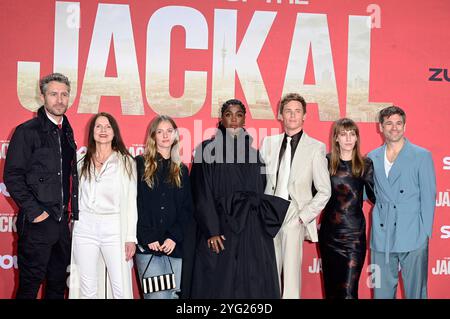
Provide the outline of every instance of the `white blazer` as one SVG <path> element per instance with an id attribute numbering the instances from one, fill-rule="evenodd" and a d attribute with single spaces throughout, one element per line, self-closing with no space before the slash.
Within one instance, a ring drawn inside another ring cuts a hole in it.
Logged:
<path id="1" fill-rule="evenodd" d="M 291 198 L 291 204 L 286 215 L 283 226 L 297 218 L 300 218 L 306 226 L 305 239 L 314 242 L 318 241 L 316 218 L 326 205 L 331 195 L 331 186 L 330 179 L 326 157 L 326 151 L 325 144 L 308 136 L 304 131 L 295 152 L 292 163 L 288 186 L 288 191 Z M 265 193 L 273 195 L 275 191 L 277 166 L 279 153 L 285 133 L 266 137 L 263 141 L 260 150 L 261 155 L 266 165 L 267 182 Z M 312 184 L 317 191 L 314 198 L 312 194 Z"/>

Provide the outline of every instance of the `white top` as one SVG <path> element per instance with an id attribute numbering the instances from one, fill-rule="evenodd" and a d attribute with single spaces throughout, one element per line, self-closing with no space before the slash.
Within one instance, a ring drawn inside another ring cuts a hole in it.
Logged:
<path id="1" fill-rule="evenodd" d="M 390 176 L 389 175 L 389 173 L 394 163 L 395 162 L 390 162 L 387 158 L 387 153 L 385 149 L 384 158 L 384 165 L 386 177 Z"/>
<path id="2" fill-rule="evenodd" d="M 95 167 L 91 166 L 91 176 L 90 180 L 84 176 L 81 178 L 79 188 L 80 193 L 79 196 L 80 201 L 79 206 L 80 212 L 85 212 L 97 214 L 118 214 L 120 211 L 119 190 L 120 192 L 119 177 L 119 158 L 116 152 L 113 152 L 103 165 L 100 171 L 96 171 Z"/>

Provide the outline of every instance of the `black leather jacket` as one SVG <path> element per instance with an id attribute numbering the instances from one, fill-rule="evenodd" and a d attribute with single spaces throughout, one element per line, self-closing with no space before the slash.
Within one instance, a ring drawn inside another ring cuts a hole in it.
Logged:
<path id="1" fill-rule="evenodd" d="M 31 222 L 46 210 L 55 220 L 60 220 L 67 209 L 63 204 L 63 191 L 61 149 L 58 130 L 48 119 L 43 106 L 38 111 L 36 117 L 18 126 L 11 139 L 8 149 L 4 171 L 4 181 L 9 193 L 19 207 L 18 227 L 26 219 Z M 72 219 L 78 220 L 78 176 L 76 166 L 76 147 L 72 129 L 66 116 L 64 116 L 65 127 L 64 131 L 69 145 L 74 150 L 71 165 L 71 201 Z"/>

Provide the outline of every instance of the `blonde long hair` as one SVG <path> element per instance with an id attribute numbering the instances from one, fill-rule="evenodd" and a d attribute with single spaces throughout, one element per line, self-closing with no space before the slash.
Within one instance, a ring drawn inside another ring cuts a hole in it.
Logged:
<path id="1" fill-rule="evenodd" d="M 334 122 L 333 126 L 332 143 L 330 165 L 330 175 L 332 176 L 336 175 L 339 164 L 341 154 L 339 144 L 337 141 L 338 136 L 341 131 L 354 131 L 357 137 L 355 145 L 352 152 L 352 172 L 353 176 L 358 177 L 362 176 L 364 172 L 364 159 L 360 152 L 360 140 L 359 129 L 355 122 L 348 118 L 343 118 Z"/>
<path id="2" fill-rule="evenodd" d="M 156 131 L 160 123 L 165 121 L 170 122 L 175 131 L 175 136 L 174 141 L 171 147 L 171 151 L 169 173 L 167 177 L 167 182 L 179 188 L 181 187 L 181 164 L 182 166 L 179 147 L 179 136 L 176 123 L 172 118 L 166 115 L 158 115 L 150 122 L 146 143 L 145 150 L 143 155 L 144 161 L 144 173 L 142 178 L 150 188 L 153 188 L 155 184 L 155 177 L 158 166 L 158 163 L 156 157 L 157 156 Z"/>

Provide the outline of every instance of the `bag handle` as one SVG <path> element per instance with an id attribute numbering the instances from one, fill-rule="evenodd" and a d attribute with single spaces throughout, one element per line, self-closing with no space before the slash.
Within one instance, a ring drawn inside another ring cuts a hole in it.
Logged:
<path id="1" fill-rule="evenodd" d="M 170 268 L 172 273 L 174 273 L 170 259 L 170 257 L 166 255 L 163 256 L 166 256 L 169 262 Z"/>
<path id="2" fill-rule="evenodd" d="M 154 254 L 150 254 L 152 255 L 143 273 L 142 277 L 145 278 L 145 275 L 148 268 L 154 256 Z M 174 273 L 171 262 L 169 256 L 165 255 L 161 255 L 166 257 L 167 257 L 167 258 L 169 262 L 170 268 L 172 273 Z"/>

